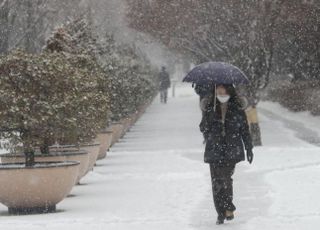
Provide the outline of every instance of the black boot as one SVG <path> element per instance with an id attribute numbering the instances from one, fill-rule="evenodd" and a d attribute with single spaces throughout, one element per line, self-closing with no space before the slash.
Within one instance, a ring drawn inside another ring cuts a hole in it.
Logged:
<path id="1" fill-rule="evenodd" d="M 216 225 L 220 225 L 224 224 L 225 217 L 220 215 L 217 217 Z"/>

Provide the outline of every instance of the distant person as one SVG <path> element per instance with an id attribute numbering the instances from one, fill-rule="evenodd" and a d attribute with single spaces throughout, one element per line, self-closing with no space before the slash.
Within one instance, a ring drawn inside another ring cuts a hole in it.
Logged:
<path id="1" fill-rule="evenodd" d="M 170 88 L 171 84 L 170 77 L 167 71 L 166 72 L 166 67 L 163 66 L 160 73 L 159 74 L 158 78 L 159 84 L 160 98 L 160 102 L 163 103 L 167 103 L 168 93 L 168 88 Z"/>
<path id="2" fill-rule="evenodd" d="M 218 215 L 217 222 L 218 225 L 223 224 L 225 220 L 232 220 L 234 217 L 234 211 L 237 209 L 233 203 L 233 181 L 232 176 L 234 172 L 236 164 L 245 159 L 245 152 L 250 165 L 253 160 L 253 146 L 248 125 L 247 118 L 235 89 L 232 85 L 218 85 L 213 91 L 211 95 L 204 97 L 201 101 L 201 108 L 203 112 L 202 120 L 200 124 L 200 129 L 204 136 L 206 146 L 205 148 L 204 161 L 210 165 L 214 204 Z"/>

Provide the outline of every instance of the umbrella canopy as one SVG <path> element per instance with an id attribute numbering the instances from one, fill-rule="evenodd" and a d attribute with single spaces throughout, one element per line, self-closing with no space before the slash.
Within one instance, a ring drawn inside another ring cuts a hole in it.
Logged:
<path id="1" fill-rule="evenodd" d="M 186 76 L 183 80 L 183 82 L 190 82 L 201 85 L 218 84 L 225 84 L 223 85 L 232 84 L 236 85 L 241 84 L 247 84 L 250 82 L 246 76 L 240 69 L 233 65 L 227 63 L 221 62 L 207 62 L 199 65 L 193 68 Z"/>

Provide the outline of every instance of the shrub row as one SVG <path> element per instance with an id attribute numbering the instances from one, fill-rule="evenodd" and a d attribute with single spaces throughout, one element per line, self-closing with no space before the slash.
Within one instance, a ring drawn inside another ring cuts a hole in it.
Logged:
<path id="1" fill-rule="evenodd" d="M 18 150 L 27 153 L 33 153 L 36 148 L 40 147 L 42 153 L 48 153 L 50 145 L 54 143 L 78 145 L 92 141 L 100 130 L 106 128 L 111 122 L 120 120 L 137 111 L 139 107 L 149 102 L 156 95 L 156 89 L 154 69 L 145 57 L 139 54 L 139 50 L 133 45 L 117 44 L 111 35 L 107 35 L 102 40 L 94 34 L 90 24 L 83 20 L 75 20 L 57 29 L 49 39 L 41 54 L 29 54 L 21 50 L 15 51 L 0 57 L 0 138 L 9 140 L 6 147 L 14 151 Z"/>
<path id="2" fill-rule="evenodd" d="M 297 81 L 289 84 L 284 85 L 279 88 L 273 88 L 268 90 L 268 99 L 278 102 L 283 106 L 295 112 L 304 111 L 310 111 L 314 115 L 320 115 L 320 82 L 316 81 Z"/>

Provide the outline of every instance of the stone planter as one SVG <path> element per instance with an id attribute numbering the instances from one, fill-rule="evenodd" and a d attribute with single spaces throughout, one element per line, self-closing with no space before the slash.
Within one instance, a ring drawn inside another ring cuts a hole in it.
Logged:
<path id="1" fill-rule="evenodd" d="M 25 167 L 23 163 L 16 163 L 0 164 L 0 202 L 8 207 L 9 213 L 14 214 L 45 213 L 55 211 L 56 205 L 68 195 L 75 184 L 77 179 L 80 165 L 79 162 L 41 162 L 32 167 Z"/>
<path id="2" fill-rule="evenodd" d="M 96 142 L 97 140 L 100 144 L 100 148 L 98 158 L 97 160 L 100 160 L 105 158 L 109 149 L 111 145 L 112 141 L 113 132 L 109 130 L 110 131 L 106 130 L 103 131 L 97 135 Z"/>
<path id="3" fill-rule="evenodd" d="M 85 167 L 81 168 L 81 177 L 79 180 L 83 177 L 91 170 L 92 170 L 97 160 L 99 152 L 100 147 L 100 143 L 98 141 L 97 143 L 89 144 L 83 144 L 78 147 L 74 145 L 64 145 L 57 147 L 59 146 L 50 146 L 50 152 L 58 151 L 69 152 L 80 151 L 78 150 L 83 151 L 88 153 L 88 162 L 82 165 Z"/>
<path id="4" fill-rule="evenodd" d="M 138 108 L 138 120 L 141 116 L 142 118 L 142 116 L 145 112 L 148 106 L 149 106 L 149 102 L 148 104 L 142 105 Z"/>
<path id="5" fill-rule="evenodd" d="M 86 174 L 90 171 L 93 170 L 95 164 L 98 158 L 99 153 L 100 149 L 100 143 L 96 143 L 92 144 L 88 144 L 82 145 L 80 146 L 80 150 L 82 150 L 88 152 L 89 160 L 87 170 L 85 174 Z"/>
<path id="6" fill-rule="evenodd" d="M 121 135 L 122 138 L 126 133 L 127 132 L 128 132 L 131 127 L 131 118 L 129 117 L 127 118 L 125 118 L 120 121 L 122 123 L 123 127 Z"/>
<path id="7" fill-rule="evenodd" d="M 39 154 L 39 153 L 35 155 L 35 161 L 38 162 L 47 162 L 68 161 L 75 161 L 80 163 L 78 173 L 77 179 L 76 183 L 79 183 L 81 178 L 87 173 L 88 166 L 89 162 L 89 157 L 87 152 L 83 151 L 79 151 L 74 147 L 68 146 L 68 149 L 67 149 L 63 147 L 58 148 L 56 147 L 50 147 L 50 154 L 46 155 L 42 154 Z M 3 154 L 5 155 L 1 155 L 1 163 L 23 163 L 25 162 L 25 158 L 24 154 Z"/>
<path id="8" fill-rule="evenodd" d="M 113 122 L 109 128 L 110 132 L 111 130 L 113 134 L 112 137 L 111 146 L 112 146 L 121 138 L 123 131 L 123 124 L 120 122 L 114 122 L 114 124 Z"/>
<path id="9" fill-rule="evenodd" d="M 87 174 L 90 169 L 92 169 L 97 159 L 97 154 L 99 154 L 95 151 L 92 151 L 92 149 L 96 149 L 99 148 L 99 143 L 97 148 L 94 144 L 86 144 L 79 147 L 78 147 L 74 145 L 51 146 L 50 147 L 50 152 L 52 153 L 57 152 L 61 152 L 66 154 L 67 158 L 67 160 L 76 160 L 80 162 L 79 176 L 76 183 L 80 185 L 80 180 Z M 82 152 L 87 154 L 80 156 L 73 155 L 72 153 L 74 152 Z"/>
<path id="10" fill-rule="evenodd" d="M 132 126 L 138 121 L 139 117 L 139 115 L 137 111 L 136 113 L 132 114 L 131 117 L 131 126 Z"/>

